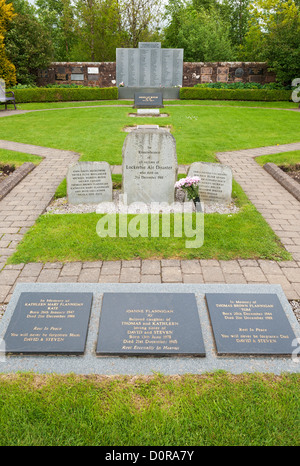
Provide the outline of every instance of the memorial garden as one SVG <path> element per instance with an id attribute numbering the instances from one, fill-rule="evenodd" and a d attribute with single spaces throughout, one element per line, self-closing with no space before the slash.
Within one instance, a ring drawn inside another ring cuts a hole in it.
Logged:
<path id="1" fill-rule="evenodd" d="M 130 461 L 178 459 L 200 461 L 197 446 L 297 446 L 299 438 L 300 253 L 300 199 L 299 84 L 296 67 L 286 59 L 280 66 L 273 56 L 287 32 L 297 33 L 298 4 L 291 0 L 277 10 L 262 2 L 243 10 L 250 25 L 228 26 L 237 19 L 235 2 L 205 6 L 195 0 L 186 5 L 168 2 L 164 32 L 154 28 L 154 12 L 161 11 L 160 1 L 150 0 L 151 16 L 141 1 L 106 2 L 111 11 L 109 18 L 102 2 L 97 3 L 97 13 L 118 31 L 113 42 L 106 25 L 101 31 L 106 53 L 89 30 L 84 2 L 64 3 L 63 13 L 45 0 L 36 0 L 36 6 L 0 1 L 0 49 L 0 103 L 0 157 L 0 446 L 103 446 L 103 459 Z M 15 28 L 30 18 L 32 32 L 39 22 L 40 58 L 51 44 L 57 60 L 21 65 L 16 54 Z M 137 3 L 147 25 L 138 32 L 129 20 Z M 60 20 L 68 13 L 73 39 Z M 130 446 L 151 446 L 151 450 L 130 453 Z M 62 28 L 60 37 L 52 32 L 54 17 Z M 52 11 L 47 23 L 41 12 L 46 5 Z M 252 19 L 257 18 L 265 33 L 260 36 Z M 212 55 L 205 36 L 212 39 L 217 27 Z M 256 42 L 266 49 L 265 56 L 254 46 Z M 89 43 L 90 56 L 85 55 L 83 44 Z M 67 43 L 70 50 L 65 54 L 62 45 Z M 116 449 L 127 445 L 128 452 Z"/>

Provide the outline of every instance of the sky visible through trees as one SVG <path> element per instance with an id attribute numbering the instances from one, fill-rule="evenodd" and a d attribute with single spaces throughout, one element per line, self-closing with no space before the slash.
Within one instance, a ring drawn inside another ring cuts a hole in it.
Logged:
<path id="1" fill-rule="evenodd" d="M 0 0 L 3 9 L 13 8 L 13 15 L 2 22 L 0 53 L 0 76 L 13 84 L 14 80 L 22 84 L 34 84 L 38 69 L 45 68 L 53 61 L 115 61 L 117 47 L 137 47 L 139 41 L 160 41 L 163 48 L 184 48 L 184 61 L 200 62 L 217 61 L 267 61 L 271 69 L 275 71 L 279 82 L 286 84 L 296 77 L 300 76 L 300 0 L 256 0 L 252 2 L 248 0 L 10 0 Z"/>

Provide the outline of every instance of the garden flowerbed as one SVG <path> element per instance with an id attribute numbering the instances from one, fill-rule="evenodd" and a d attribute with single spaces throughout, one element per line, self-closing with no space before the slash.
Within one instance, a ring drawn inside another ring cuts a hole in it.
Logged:
<path id="1" fill-rule="evenodd" d="M 298 163 L 294 165 L 280 165 L 279 168 L 296 181 L 300 184 L 300 163 Z"/>
<path id="2" fill-rule="evenodd" d="M 5 179 L 11 174 L 15 171 L 15 166 L 11 165 L 8 165 L 0 164 L 0 184 Z"/>

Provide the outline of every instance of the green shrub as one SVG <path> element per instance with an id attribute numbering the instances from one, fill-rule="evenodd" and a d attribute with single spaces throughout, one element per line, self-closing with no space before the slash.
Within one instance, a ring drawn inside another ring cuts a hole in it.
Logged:
<path id="1" fill-rule="evenodd" d="M 84 88 L 30 88 L 14 89 L 15 97 L 17 103 L 40 102 L 48 102 L 71 101 L 82 101 L 105 100 L 114 100 L 118 99 L 118 91 L 117 87 L 103 88 L 86 87 Z"/>
<path id="2" fill-rule="evenodd" d="M 228 100 L 251 101 L 287 101 L 291 100 L 291 91 L 285 90 L 252 89 L 221 89 L 207 88 L 195 87 L 191 88 L 185 87 L 180 89 L 180 99 L 185 100 Z"/>
<path id="3" fill-rule="evenodd" d="M 264 84 L 253 82 L 233 82 L 229 83 L 225 82 L 226 83 L 220 82 L 213 82 L 211 83 L 200 83 L 195 85 L 194 87 L 201 88 L 206 88 L 229 89 L 269 89 L 290 90 L 293 88 L 290 86 L 283 86 L 282 84 L 275 82 Z"/>

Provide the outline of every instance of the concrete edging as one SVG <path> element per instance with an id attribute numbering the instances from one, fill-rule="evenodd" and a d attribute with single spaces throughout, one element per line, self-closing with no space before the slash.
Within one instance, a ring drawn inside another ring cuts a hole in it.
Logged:
<path id="1" fill-rule="evenodd" d="M 35 167 L 35 164 L 34 164 L 30 162 L 25 162 L 23 165 L 18 168 L 1 183 L 0 201 L 21 181 L 25 178 L 25 176 L 31 172 Z"/>
<path id="2" fill-rule="evenodd" d="M 300 201 L 300 184 L 293 180 L 276 165 L 273 163 L 267 163 L 262 167 L 275 179 L 291 194 L 299 201 Z"/>

